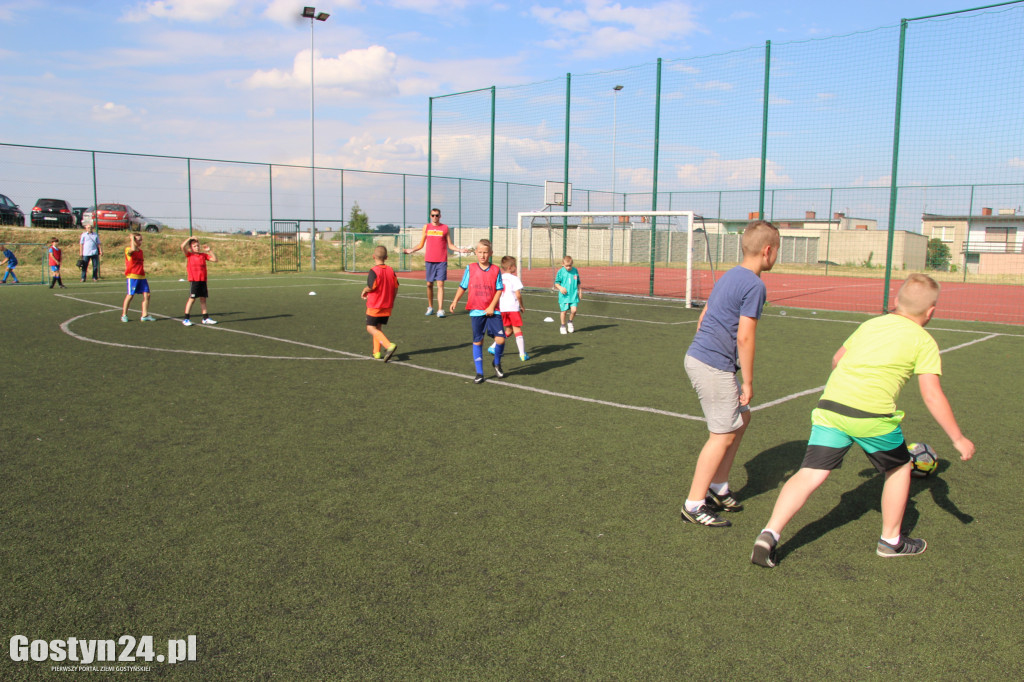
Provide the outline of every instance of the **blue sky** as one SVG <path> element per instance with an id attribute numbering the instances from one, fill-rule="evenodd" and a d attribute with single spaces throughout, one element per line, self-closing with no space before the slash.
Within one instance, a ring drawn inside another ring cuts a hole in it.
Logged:
<path id="1" fill-rule="evenodd" d="M 606 1 L 346 0 L 316 4 L 332 16 L 315 27 L 317 165 L 358 169 L 425 172 L 428 97 L 492 85 L 509 86 L 669 59 L 713 54 L 773 42 L 797 41 L 899 24 L 900 17 L 913 17 L 969 7 L 961 0 L 862 1 L 855 3 L 812 2 L 807 0 L 755 2 Z M 290 0 L 184 0 L 76 2 L 21 0 L 0 6 L 0 142 L 307 165 L 310 151 L 309 22 L 298 18 L 304 3 Z"/>

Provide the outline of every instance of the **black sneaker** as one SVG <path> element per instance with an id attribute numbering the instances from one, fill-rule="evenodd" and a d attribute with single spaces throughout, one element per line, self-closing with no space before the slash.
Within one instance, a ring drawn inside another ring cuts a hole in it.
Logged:
<path id="1" fill-rule="evenodd" d="M 891 545 L 883 540 L 879 540 L 876 551 L 877 555 L 886 558 L 917 555 L 923 553 L 927 546 L 926 540 L 911 538 L 901 535 L 898 545 Z"/>
<path id="2" fill-rule="evenodd" d="M 731 512 L 738 512 L 743 510 L 743 505 L 736 500 L 732 495 L 731 491 L 721 494 L 716 494 L 709 488 L 706 499 L 706 504 L 718 511 Z"/>
<path id="3" fill-rule="evenodd" d="M 682 508 L 681 515 L 683 522 L 690 523 L 712 527 L 727 527 L 732 525 L 730 521 L 723 519 L 715 514 L 705 503 L 699 507 L 696 511 L 692 512 L 687 511 L 685 507 Z"/>
<path id="4" fill-rule="evenodd" d="M 505 373 L 502 368 L 500 363 L 494 363 L 493 367 L 496 375 L 499 378 L 505 378 Z"/>
<path id="5" fill-rule="evenodd" d="M 771 533 L 766 530 L 761 532 L 755 542 L 751 558 L 751 563 L 768 568 L 775 567 L 777 564 L 776 552 L 777 542 Z"/>
<path id="6" fill-rule="evenodd" d="M 474 379 L 474 383 L 476 384 L 480 384 L 484 382 L 484 376 L 481 374 L 476 374 Z"/>

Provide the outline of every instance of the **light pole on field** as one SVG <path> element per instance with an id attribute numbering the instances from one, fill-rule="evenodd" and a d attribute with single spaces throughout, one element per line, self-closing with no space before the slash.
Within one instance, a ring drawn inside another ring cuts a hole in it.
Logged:
<path id="1" fill-rule="evenodd" d="M 315 198 L 315 135 L 314 94 L 315 90 L 314 79 L 314 27 L 315 21 L 325 22 L 330 15 L 325 12 L 317 12 L 315 7 L 304 6 L 301 17 L 310 19 L 310 62 L 310 118 L 311 140 L 311 181 L 312 221 L 310 233 L 311 251 L 311 270 L 316 271 L 316 221 Z"/>
<path id="2" fill-rule="evenodd" d="M 623 90 L 624 85 L 615 85 L 613 88 L 613 126 L 612 149 L 612 210 L 616 211 L 616 145 L 617 123 L 617 99 L 619 92 Z M 614 260 L 614 230 L 617 223 L 613 214 L 613 219 L 609 231 L 609 264 L 613 264 Z"/>

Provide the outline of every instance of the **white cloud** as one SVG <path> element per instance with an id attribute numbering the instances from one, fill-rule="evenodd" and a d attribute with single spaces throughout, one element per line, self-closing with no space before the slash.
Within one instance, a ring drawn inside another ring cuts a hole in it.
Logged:
<path id="1" fill-rule="evenodd" d="M 665 0 L 649 7 L 624 6 L 620 3 L 611 3 L 606 0 L 584 0 L 583 10 L 533 5 L 529 13 L 541 24 L 557 32 L 564 32 L 569 35 L 557 35 L 544 41 L 544 45 L 551 49 L 571 49 L 575 57 L 582 58 L 649 49 L 675 41 L 702 29 L 693 17 L 694 11 L 689 3 L 676 0 Z"/>
<path id="2" fill-rule="evenodd" d="M 699 164 L 685 164 L 676 167 L 676 177 L 687 187 L 698 187 L 717 186 L 741 189 L 756 187 L 760 180 L 761 158 L 733 159 L 725 160 L 712 156 L 705 159 Z M 766 165 L 766 181 L 774 186 L 788 185 L 791 181 L 776 162 L 768 161 Z"/>
<path id="3" fill-rule="evenodd" d="M 392 0 L 388 4 L 399 9 L 407 9 L 430 14 L 445 13 L 455 10 L 462 10 L 472 3 L 468 0 Z"/>
<path id="4" fill-rule="evenodd" d="M 693 89 L 712 91 L 729 91 L 733 89 L 733 84 L 731 83 L 719 81 L 705 81 L 692 84 Z"/>
<path id="5" fill-rule="evenodd" d="M 135 22 L 144 21 L 151 18 L 198 22 L 205 22 L 221 18 L 234 8 L 238 4 L 238 0 L 153 0 L 144 3 L 126 12 L 124 16 L 124 20 Z"/>
<path id="6" fill-rule="evenodd" d="M 106 102 L 105 104 L 92 106 L 92 119 L 99 122 L 114 122 L 124 120 L 130 118 L 133 114 L 132 110 L 125 105 L 115 104 L 111 102 Z"/>
<path id="7" fill-rule="evenodd" d="M 367 48 L 350 50 L 335 57 L 323 57 L 318 51 L 315 55 L 314 76 L 317 87 L 341 89 L 346 92 L 364 94 L 396 94 L 399 88 L 395 81 L 396 55 L 382 46 L 374 45 Z M 245 82 L 249 88 L 289 89 L 310 86 L 310 50 L 303 50 L 295 57 L 291 71 L 276 69 L 255 72 Z"/>
<path id="8" fill-rule="evenodd" d="M 1015 157 L 1008 161 L 1008 166 L 1016 168 L 1024 168 L 1024 159 L 1019 157 Z"/>

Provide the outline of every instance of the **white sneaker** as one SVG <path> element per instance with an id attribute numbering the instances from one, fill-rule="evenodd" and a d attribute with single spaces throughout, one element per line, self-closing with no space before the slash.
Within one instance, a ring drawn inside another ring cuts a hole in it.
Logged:
<path id="1" fill-rule="evenodd" d="M 193 322 L 189 319 L 184 319 L 182 322 L 183 325 L 187 327 L 193 326 Z"/>
<path id="2" fill-rule="evenodd" d="M 434 312 L 433 308 L 432 307 L 428 307 L 427 312 L 426 310 L 425 316 L 431 316 Z"/>
<path id="3" fill-rule="evenodd" d="M 560 329 L 560 334 L 568 334 L 566 326 L 561 326 Z"/>
<path id="4" fill-rule="evenodd" d="M 574 331 L 574 327 L 572 322 L 568 322 L 567 327 L 568 333 L 573 333 Z"/>
<path id="5" fill-rule="evenodd" d="M 445 312 L 442 310 L 438 310 L 437 315 L 438 318 L 445 318 L 446 316 Z"/>
<path id="6" fill-rule="evenodd" d="M 216 325 L 217 323 L 216 321 L 211 318 L 206 318 L 202 320 L 202 324 L 207 325 Z"/>

